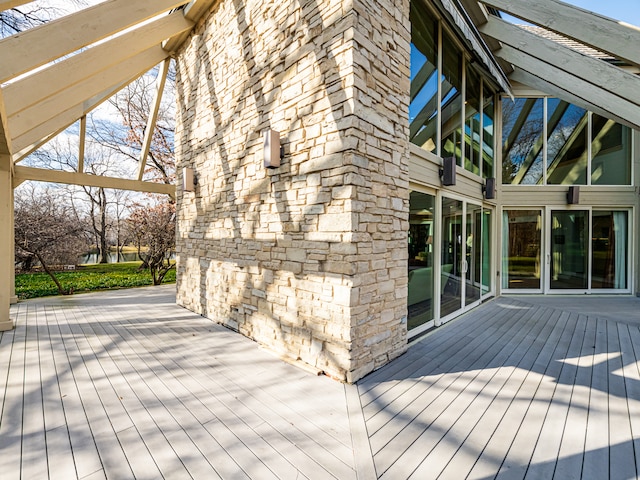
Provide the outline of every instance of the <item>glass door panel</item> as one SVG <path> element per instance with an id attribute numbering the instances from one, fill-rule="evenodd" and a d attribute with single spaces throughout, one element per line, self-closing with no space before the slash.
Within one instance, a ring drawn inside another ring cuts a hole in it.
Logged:
<path id="1" fill-rule="evenodd" d="M 588 289 L 588 272 L 589 246 L 587 242 L 589 234 L 589 211 L 551 211 L 551 251 L 550 274 L 550 289 Z"/>
<path id="2" fill-rule="evenodd" d="M 481 238 L 482 238 L 481 267 L 480 277 L 481 279 L 481 294 L 484 295 L 491 291 L 491 255 L 492 247 L 491 238 L 492 210 L 484 209 L 482 213 Z"/>
<path id="3" fill-rule="evenodd" d="M 463 202 L 458 200 L 442 197 L 442 225 L 441 260 L 441 280 L 440 317 L 444 317 L 462 308 L 462 267 L 465 253 L 462 240 L 463 230 Z"/>
<path id="4" fill-rule="evenodd" d="M 479 300 L 480 296 L 482 256 L 482 206 L 467 203 L 466 213 L 466 230 L 465 234 L 466 238 L 465 245 L 466 248 L 465 261 L 463 265 L 463 270 L 465 274 L 465 305 L 468 305 Z"/>
<path id="5" fill-rule="evenodd" d="M 541 290 L 541 285 L 541 210 L 504 210 L 503 215 L 503 240 L 502 289 L 526 289 Z"/>
<path id="6" fill-rule="evenodd" d="M 627 289 L 627 273 L 628 211 L 592 211 L 592 270 L 591 289 Z"/>
<path id="7" fill-rule="evenodd" d="M 410 214 L 408 278 L 408 329 L 411 330 L 421 326 L 434 319 L 434 303 L 433 240 L 435 196 L 414 191 L 410 193 Z"/>

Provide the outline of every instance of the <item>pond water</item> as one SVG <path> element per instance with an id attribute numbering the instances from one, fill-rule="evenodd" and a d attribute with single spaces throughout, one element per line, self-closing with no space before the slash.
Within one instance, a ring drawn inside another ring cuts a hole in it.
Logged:
<path id="1" fill-rule="evenodd" d="M 90 253 L 80 256 L 78 259 L 78 264 L 96 264 L 98 261 L 98 255 L 95 253 Z M 135 261 L 139 260 L 137 253 L 133 252 L 128 252 L 119 254 L 119 262 L 126 262 Z M 118 261 L 117 255 L 114 251 L 109 253 L 108 263 L 117 263 Z"/>

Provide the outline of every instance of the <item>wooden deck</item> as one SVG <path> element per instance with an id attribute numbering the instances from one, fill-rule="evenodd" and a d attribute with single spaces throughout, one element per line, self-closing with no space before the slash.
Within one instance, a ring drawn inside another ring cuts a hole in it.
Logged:
<path id="1" fill-rule="evenodd" d="M 4 479 L 254 478 L 421 479 L 451 478 L 612 479 L 638 478 L 640 442 L 640 313 L 640 300 L 631 298 L 576 298 L 582 310 L 547 306 L 541 299 L 503 298 L 492 301 L 437 330 L 410 348 L 407 354 L 352 386 L 313 375 L 283 362 L 250 341 L 174 305 L 171 286 L 23 302 L 11 308 L 18 328 L 0 335 L 0 477 Z M 616 302 L 625 301 L 624 317 L 615 318 Z"/>

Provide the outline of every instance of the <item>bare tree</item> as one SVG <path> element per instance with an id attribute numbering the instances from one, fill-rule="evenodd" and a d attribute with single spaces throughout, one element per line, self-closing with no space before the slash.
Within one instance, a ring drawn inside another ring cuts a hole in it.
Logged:
<path id="1" fill-rule="evenodd" d="M 118 155 L 128 158 L 135 162 L 139 162 L 139 155 L 142 148 L 147 122 L 155 96 L 158 69 L 155 69 L 152 73 L 142 76 L 119 92 L 108 102 L 118 112 L 121 124 L 117 124 L 110 120 L 98 120 L 92 117 L 92 129 L 88 132 L 96 141 L 118 153 Z M 145 170 L 146 178 L 162 183 L 171 184 L 175 179 L 174 137 L 175 123 L 175 74 L 172 66 L 169 72 L 152 139 Z"/>
<path id="2" fill-rule="evenodd" d="M 165 276 L 175 265 L 170 261 L 175 249 L 175 205 L 171 203 L 161 203 L 154 206 L 140 206 L 134 209 L 128 221 L 130 229 L 135 232 L 139 256 L 148 266 L 152 274 L 154 285 L 160 285 Z M 146 251 L 141 247 L 147 247 Z"/>
<path id="3" fill-rule="evenodd" d="M 61 295 L 71 293 L 70 289 L 63 287 L 50 266 L 55 265 L 77 264 L 78 255 L 86 250 L 88 243 L 85 235 L 84 224 L 74 217 L 74 212 L 65 204 L 58 201 L 50 190 L 38 190 L 33 189 L 16 197 L 15 212 L 15 244 L 18 257 L 31 257 L 38 260 L 44 270 L 52 279 L 56 285 Z"/>
<path id="4" fill-rule="evenodd" d="M 32 2 L 23 6 L 2 11 L 0 11 L 0 37 L 6 37 L 43 24 L 60 16 L 69 13 L 85 6 L 91 3 L 95 3 L 95 0 L 67 0 L 65 7 L 52 6 L 48 1 L 42 1 Z"/>

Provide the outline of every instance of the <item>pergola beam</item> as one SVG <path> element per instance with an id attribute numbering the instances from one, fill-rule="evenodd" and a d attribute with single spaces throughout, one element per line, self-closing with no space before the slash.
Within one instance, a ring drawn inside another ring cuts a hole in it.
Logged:
<path id="1" fill-rule="evenodd" d="M 631 128 L 637 128 L 625 119 L 611 112 L 589 102 L 576 94 L 574 89 L 562 87 L 550 82 L 547 78 L 542 78 L 536 74 L 529 72 L 518 67 L 509 75 L 510 80 L 521 83 L 530 87 L 554 96 L 584 109 L 589 110 L 601 116 L 612 119 L 619 123 L 627 126 Z"/>
<path id="2" fill-rule="evenodd" d="M 625 60 L 640 67 L 640 30 L 629 25 L 565 3 L 557 0 L 482 0 L 482 2 L 497 9 L 543 27 L 610 54 L 617 58 Z"/>
<path id="3" fill-rule="evenodd" d="M 192 22 L 199 20 L 204 13 L 215 4 L 219 0 L 193 0 L 183 9 L 183 13 L 186 19 Z M 189 32 L 184 32 L 168 40 L 163 44 L 163 48 L 172 53 L 176 51 L 188 37 Z"/>
<path id="4" fill-rule="evenodd" d="M 171 59 L 167 57 L 160 67 L 158 74 L 154 101 L 148 118 L 139 159 L 138 180 L 142 182 L 147 159 L 153 138 L 166 81 L 170 65 Z"/>
<path id="5" fill-rule="evenodd" d="M 0 12 L 3 11 L 8 10 L 31 2 L 34 0 L 0 0 Z"/>
<path id="6" fill-rule="evenodd" d="M 486 24 L 480 27 L 481 32 L 503 43 L 544 61 L 564 71 L 572 74 L 610 93 L 634 103 L 640 106 L 640 78 L 615 66 L 596 58 L 590 57 L 558 43 L 527 31 L 520 27 L 495 17 L 491 16 Z"/>
<path id="7" fill-rule="evenodd" d="M 118 0 L 110 0 L 48 23 L 0 40 L 0 84 L 19 75 L 46 64 L 67 54 L 81 49 L 107 37 L 188 2 L 184 0 Z"/>
<path id="8" fill-rule="evenodd" d="M 605 89 L 592 84 L 570 73 L 565 72 L 543 60 L 534 57 L 524 52 L 504 44 L 501 49 L 495 52 L 495 55 L 510 63 L 514 66 L 531 73 L 535 72 L 536 76 L 548 79 L 548 83 L 556 85 L 566 91 L 573 91 L 586 102 L 590 105 L 587 109 L 592 109 L 591 104 L 607 112 L 606 116 L 610 118 L 615 115 L 626 119 L 625 124 L 640 130 L 640 107 L 612 93 Z"/>
<path id="9" fill-rule="evenodd" d="M 135 180 L 104 176 L 75 172 L 28 167 L 16 166 L 15 171 L 14 185 L 18 185 L 25 181 L 36 181 L 105 188 L 134 191 L 148 193 L 164 194 L 175 196 L 175 185 L 159 183 L 146 182 Z"/>
<path id="10" fill-rule="evenodd" d="M 136 77 L 152 68 L 167 57 L 167 52 L 157 45 L 128 59 L 106 71 L 98 73 L 71 87 L 62 91 L 31 107 L 9 118 L 9 127 L 12 137 L 18 137 L 46 122 L 57 116 L 59 112 L 64 111 L 75 105 L 91 98 L 113 85 L 120 84 L 131 78 Z"/>
<path id="11" fill-rule="evenodd" d="M 52 138 L 73 124 L 80 118 L 90 112 L 117 92 L 138 77 L 134 77 L 123 83 L 109 88 L 89 100 L 72 106 L 68 109 L 61 112 L 53 118 L 46 122 L 18 137 L 13 138 L 12 141 L 14 148 L 18 153 L 14 155 L 14 162 L 18 162 L 44 144 Z"/>
<path id="12" fill-rule="evenodd" d="M 136 29 L 118 36 L 5 86 L 6 108 L 10 116 L 17 114 L 21 111 L 81 82 L 148 49 L 160 44 L 164 40 L 192 28 L 193 23 L 185 19 L 181 12 L 177 11 L 169 15 L 163 16 Z"/>

